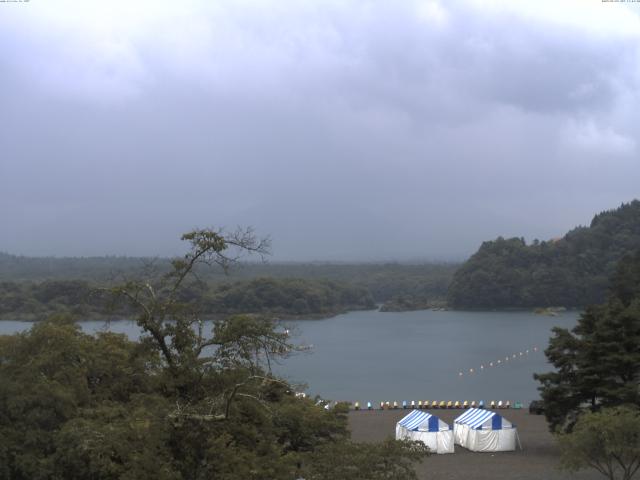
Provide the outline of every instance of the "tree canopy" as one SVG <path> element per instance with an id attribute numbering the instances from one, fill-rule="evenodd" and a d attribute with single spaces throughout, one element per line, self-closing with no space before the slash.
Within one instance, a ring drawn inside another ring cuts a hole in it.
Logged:
<path id="1" fill-rule="evenodd" d="M 596 411 L 601 408 L 628 404 L 640 406 L 640 252 L 622 258 L 611 282 L 610 296 L 606 303 L 588 307 L 572 330 L 556 328 L 545 353 L 556 371 L 534 375 L 541 384 L 540 389 L 545 406 L 545 413 L 553 430 L 571 430 L 581 412 L 587 410 Z"/>
<path id="2" fill-rule="evenodd" d="M 209 264 L 228 268 L 242 252 L 266 253 L 266 245 L 247 231 L 226 235 L 222 231 L 198 230 L 182 237 L 191 244 L 187 255 L 172 262 L 172 269 L 156 276 L 129 281 L 108 289 L 111 294 L 130 305 L 143 334 L 139 341 L 129 341 L 125 336 L 111 333 L 86 334 L 65 315 L 35 324 L 28 332 L 0 337 L 0 477 L 14 479 L 114 479 L 156 478 L 169 480 L 228 479 L 292 479 L 301 475 L 318 480 L 334 479 L 337 471 L 344 479 L 379 478 L 415 478 L 412 463 L 427 455 L 426 447 L 414 443 L 390 441 L 376 445 L 360 445 L 350 442 L 346 421 L 347 406 L 339 404 L 329 410 L 308 398 L 297 398 L 293 386 L 271 373 L 271 362 L 296 350 L 286 331 L 267 318 L 240 314 L 216 320 L 211 332 L 204 331 L 198 304 L 184 295 L 196 265 Z"/>
<path id="3" fill-rule="evenodd" d="M 193 270 L 199 280 L 191 280 L 182 293 L 199 302 L 204 313 L 211 315 L 238 313 L 260 313 L 284 316 L 330 316 L 348 310 L 371 308 L 374 303 L 386 303 L 385 310 L 419 309 L 443 305 L 454 271 L 460 266 L 455 263 L 420 263 L 416 264 L 396 263 L 280 263 L 245 261 L 234 269 L 233 281 L 220 269 L 203 268 L 200 264 Z M 128 316 L 130 312 L 111 312 L 102 297 L 92 294 L 96 286 L 113 282 L 115 277 L 137 278 L 140 271 L 153 269 L 157 273 L 167 273 L 172 267 L 170 259 L 163 258 L 109 257 L 68 258 L 46 257 L 24 257 L 0 253 L 0 319 L 19 319 L 32 320 L 56 313 L 69 313 L 84 318 L 100 318 L 109 313 L 120 316 Z"/>
<path id="4" fill-rule="evenodd" d="M 523 238 L 499 238 L 494 241 L 484 242 L 479 249 L 455 274 L 448 293 L 448 303 L 455 308 L 497 308 L 516 307 L 525 308 L 559 306 L 578 307 L 605 302 L 607 294 L 608 281 L 620 259 L 640 248 L 640 201 L 634 200 L 614 210 L 602 212 L 594 217 L 589 227 L 579 227 L 567 233 L 564 237 L 542 242 L 536 240 L 528 245 Z"/>
<path id="5" fill-rule="evenodd" d="M 630 480 L 640 468 L 640 412 L 637 408 L 621 407 L 615 407 L 595 413 L 590 412 L 581 416 L 575 426 L 572 433 L 561 435 L 559 439 L 562 455 L 561 466 L 568 471 L 573 472 L 589 467 L 594 469 L 610 480 Z"/>
<path id="6" fill-rule="evenodd" d="M 185 284 L 180 292 L 181 300 L 197 307 L 202 315 L 210 317 L 233 314 L 249 313 L 287 317 L 307 317 L 330 316 L 350 310 L 373 309 L 375 305 L 373 298 L 365 287 L 347 283 L 318 279 L 258 278 L 244 281 L 210 283 L 194 279 Z M 62 314 L 71 314 L 84 319 L 113 317 L 126 318 L 135 314 L 135 310 L 126 305 L 115 306 L 104 293 L 99 291 L 99 285 L 82 280 L 49 280 L 40 283 L 26 282 L 0 282 L 0 318 L 33 320 L 47 315 Z"/>

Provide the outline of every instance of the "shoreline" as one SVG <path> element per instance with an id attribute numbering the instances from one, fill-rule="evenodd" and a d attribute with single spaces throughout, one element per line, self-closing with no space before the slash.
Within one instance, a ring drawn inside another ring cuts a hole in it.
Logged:
<path id="1" fill-rule="evenodd" d="M 510 308 L 488 309 L 457 309 L 446 307 L 441 307 L 401 310 L 382 310 L 381 303 L 372 308 L 347 308 L 330 312 L 314 313 L 302 315 L 271 312 L 246 312 L 224 313 L 211 313 L 202 315 L 203 321 L 212 321 L 236 315 L 251 315 L 272 317 L 277 321 L 311 321 L 332 319 L 338 316 L 355 312 L 396 313 L 425 312 L 500 313 L 532 313 L 540 316 L 561 316 L 566 313 L 582 312 L 587 307 L 573 307 L 554 310 L 558 307 L 544 309 L 543 313 L 537 308 Z M 0 321 L 13 321 L 29 323 L 35 323 L 41 321 L 50 316 L 64 313 L 66 312 L 49 312 L 41 314 L 42 318 L 33 318 L 33 314 L 26 315 L 22 314 L 1 314 Z M 94 321 L 135 321 L 134 319 L 122 318 L 114 318 L 107 314 L 93 312 L 84 315 L 75 322 Z M 555 311 L 552 315 L 546 312 L 546 310 Z"/>

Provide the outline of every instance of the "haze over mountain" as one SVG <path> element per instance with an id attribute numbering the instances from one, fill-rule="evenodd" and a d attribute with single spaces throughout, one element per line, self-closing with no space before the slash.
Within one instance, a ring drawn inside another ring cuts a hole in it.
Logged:
<path id="1" fill-rule="evenodd" d="M 640 6 L 588 0 L 560 2 L 466 1 L 349 2 L 275 1 L 106 2 L 49 0 L 0 4 L 0 251 L 29 255 L 172 255 L 181 251 L 178 236 L 196 226 L 253 225 L 259 233 L 272 235 L 275 260 L 463 259 L 484 241 L 498 236 L 550 239 L 591 220 L 592 214 L 638 197 L 640 100 Z"/>

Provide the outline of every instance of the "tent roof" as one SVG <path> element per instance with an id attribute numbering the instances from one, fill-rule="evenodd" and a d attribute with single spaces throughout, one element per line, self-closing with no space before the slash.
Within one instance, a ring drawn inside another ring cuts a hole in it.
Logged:
<path id="1" fill-rule="evenodd" d="M 511 426 L 510 422 L 503 419 L 503 417 L 496 412 L 489 410 L 472 408 L 467 411 L 455 419 L 453 423 L 466 425 L 473 429 L 479 429 L 490 420 L 492 424 L 496 426 L 501 425 L 497 428 L 507 427 Z"/>
<path id="2" fill-rule="evenodd" d="M 422 426 L 428 425 L 430 431 L 438 431 L 440 428 L 440 423 L 445 423 L 437 417 L 427 412 L 416 410 L 412 410 L 411 412 L 400 420 L 398 424 L 409 430 L 416 431 Z"/>

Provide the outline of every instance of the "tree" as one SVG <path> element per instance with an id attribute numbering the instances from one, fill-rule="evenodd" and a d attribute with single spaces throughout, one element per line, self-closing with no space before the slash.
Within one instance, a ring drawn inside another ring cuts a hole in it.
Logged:
<path id="1" fill-rule="evenodd" d="M 187 302 L 181 301 L 181 295 L 188 286 L 188 281 L 199 265 L 216 265 L 226 271 L 245 253 L 268 254 L 269 239 L 258 240 L 251 230 L 238 230 L 232 234 L 225 236 L 221 230 L 204 229 L 193 231 L 182 236 L 182 240 L 189 242 L 190 248 L 183 258 L 174 260 L 170 271 L 162 276 L 130 281 L 112 289 L 114 294 L 127 300 L 137 313 L 136 321 L 146 335 L 146 339 L 158 348 L 168 370 L 176 379 L 181 378 L 186 381 L 185 375 L 190 369 L 201 370 L 214 359 L 201 359 L 200 356 L 207 347 L 215 345 L 215 339 L 206 339 L 197 305 Z"/>
<path id="2" fill-rule="evenodd" d="M 60 478 L 106 480 L 149 477 L 165 480 L 250 479 L 289 480 L 301 472 L 318 479 L 326 467 L 318 460 L 333 461 L 321 452 L 356 452 L 348 458 L 352 470 L 376 472 L 368 478 L 399 478 L 400 472 L 408 472 L 425 451 L 405 443 L 362 447 L 349 443 L 345 405 L 326 409 L 307 398 L 296 398 L 294 387 L 271 373 L 272 362 L 296 349 L 287 333 L 270 319 L 242 314 L 215 321 L 211 332 L 205 332 L 197 303 L 185 291 L 203 263 L 228 269 L 243 252 L 266 253 L 268 245 L 246 230 L 224 235 L 222 231 L 198 230 L 182 236 L 191 246 L 186 256 L 173 262 L 171 271 L 129 281 L 108 290 L 127 302 L 138 312 L 136 319 L 144 334 L 139 341 L 130 341 L 123 335 L 104 333 L 94 336 L 85 334 L 68 317 L 42 322 L 27 332 L 0 338 L 0 476 L 16 480 Z"/>
<path id="3" fill-rule="evenodd" d="M 54 317 L 46 321 L 36 324 L 27 332 L 9 336 L 0 336 L 0 442 L 0 477 L 14 479 L 42 479 L 55 478 L 57 473 L 65 473 L 59 478 L 87 478 L 91 476 L 74 475 L 60 464 L 60 446 L 64 444 L 70 451 L 71 445 L 61 439 L 71 438 L 73 425 L 92 423 L 93 428 L 100 423 L 108 429 L 110 423 L 107 416 L 101 415 L 98 423 L 94 410 L 101 407 L 103 411 L 111 405 L 127 405 L 126 413 L 131 416 L 131 405 L 145 398 L 145 404 L 153 405 L 151 400 L 158 363 L 158 358 L 154 351 L 126 339 L 124 335 L 103 333 L 93 336 L 82 333 L 69 317 Z M 75 432 L 75 451 L 84 450 L 86 456 L 95 443 Z M 99 438 L 100 432 L 92 428 L 85 431 Z M 121 448 L 126 449 L 132 443 L 120 441 Z"/>
<path id="4" fill-rule="evenodd" d="M 574 472 L 587 467 L 595 469 L 610 480 L 630 480 L 640 467 L 640 413 L 637 408 L 623 407 L 615 407 L 595 413 L 586 413 L 580 417 L 575 426 L 572 433 L 560 435 L 559 439 L 562 455 L 561 466 L 565 469 Z"/>
<path id="5" fill-rule="evenodd" d="M 582 410 L 596 411 L 600 408 L 627 404 L 640 405 L 640 295 L 640 253 L 623 258 L 612 281 L 611 294 L 607 303 L 587 308 L 580 318 L 577 326 L 571 330 L 556 328 L 545 353 L 556 371 L 534 376 L 541 384 L 540 390 L 545 406 L 545 413 L 552 429 L 570 431 Z"/>

